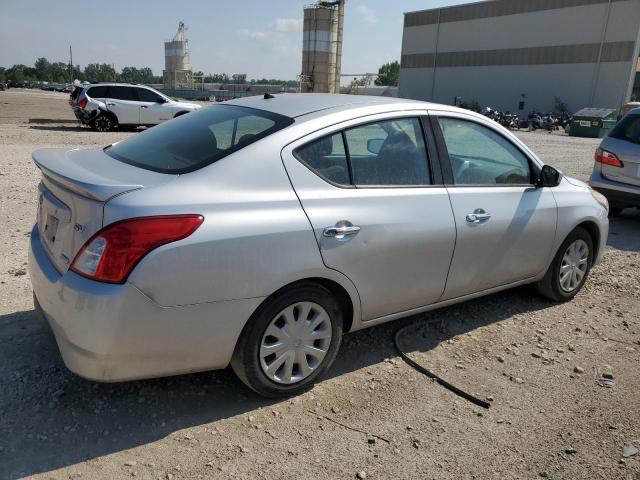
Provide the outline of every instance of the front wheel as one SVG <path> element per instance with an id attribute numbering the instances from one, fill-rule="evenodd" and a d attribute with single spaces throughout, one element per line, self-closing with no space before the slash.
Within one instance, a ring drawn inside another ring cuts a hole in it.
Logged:
<path id="1" fill-rule="evenodd" d="M 544 277 L 535 284 L 537 291 L 542 295 L 554 301 L 566 301 L 572 299 L 583 287 L 592 266 L 594 249 L 591 237 L 584 228 L 578 227 L 566 238 L 556 254 Z"/>
<path id="2" fill-rule="evenodd" d="M 246 385 L 262 396 L 273 398 L 293 396 L 311 388 L 316 380 L 329 369 L 335 358 L 341 341 L 343 325 L 342 313 L 339 305 L 328 290 L 319 285 L 311 283 L 303 283 L 279 293 L 260 306 L 244 328 L 235 350 L 231 363 L 234 372 Z"/>

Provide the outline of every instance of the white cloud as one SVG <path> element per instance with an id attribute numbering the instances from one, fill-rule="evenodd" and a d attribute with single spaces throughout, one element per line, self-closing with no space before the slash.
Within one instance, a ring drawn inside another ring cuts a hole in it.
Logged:
<path id="1" fill-rule="evenodd" d="M 359 16 L 360 16 L 361 20 L 370 25 L 378 24 L 378 18 L 376 14 L 372 9 L 365 5 L 361 4 L 362 5 L 357 5 L 355 9 Z"/>
<path id="2" fill-rule="evenodd" d="M 246 29 L 238 30 L 238 34 L 245 37 L 255 40 L 261 40 L 270 39 L 274 37 L 276 33 L 272 31 L 253 31 Z"/>
<path id="3" fill-rule="evenodd" d="M 302 19 L 290 18 L 277 18 L 275 21 L 275 30 L 279 32 L 286 32 L 284 33 L 301 31 L 302 29 L 303 23 Z"/>

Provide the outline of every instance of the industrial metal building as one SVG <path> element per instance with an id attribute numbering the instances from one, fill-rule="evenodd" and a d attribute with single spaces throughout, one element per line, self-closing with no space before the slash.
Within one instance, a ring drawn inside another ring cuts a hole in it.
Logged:
<path id="1" fill-rule="evenodd" d="M 339 93 L 340 87 L 342 48 L 343 29 L 345 0 L 324 1 L 320 0 L 314 4 L 304 7 L 302 61 L 302 70 L 299 76 L 302 92 L 327 93 Z"/>
<path id="2" fill-rule="evenodd" d="M 495 0 L 464 5 L 405 13 L 399 92 L 401 97 L 455 104 L 456 99 L 510 111 L 552 111 L 555 96 L 568 104 L 570 112 L 585 107 L 618 108 L 630 99 L 639 80 L 640 32 L 640 0 Z"/>

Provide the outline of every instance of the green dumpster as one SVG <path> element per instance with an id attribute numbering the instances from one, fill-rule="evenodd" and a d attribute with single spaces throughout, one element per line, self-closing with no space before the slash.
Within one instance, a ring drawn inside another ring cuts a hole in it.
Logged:
<path id="1" fill-rule="evenodd" d="M 602 138 L 607 135 L 609 131 L 617 122 L 617 110 L 613 109 L 593 108 L 585 108 L 572 115 L 569 132 L 570 136 L 593 138 Z"/>

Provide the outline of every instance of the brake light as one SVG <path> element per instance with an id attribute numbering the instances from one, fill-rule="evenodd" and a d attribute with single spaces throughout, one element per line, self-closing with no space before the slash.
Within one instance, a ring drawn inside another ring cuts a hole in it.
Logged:
<path id="1" fill-rule="evenodd" d="M 151 251 L 163 245 L 183 239 L 191 235 L 202 223 L 204 219 L 201 215 L 175 215 L 167 216 L 141 217 L 120 221 L 106 227 L 89 239 L 77 254 L 71 266 L 71 270 L 93 280 L 110 283 L 124 283 L 135 266 Z"/>
<path id="2" fill-rule="evenodd" d="M 86 106 L 88 102 L 87 98 L 85 97 L 78 102 L 78 106 L 82 109 L 84 109 Z"/>
<path id="3" fill-rule="evenodd" d="M 623 164 L 616 155 L 600 148 L 597 148 L 595 154 L 595 161 L 599 163 L 616 167 L 621 167 L 625 166 Z"/>

